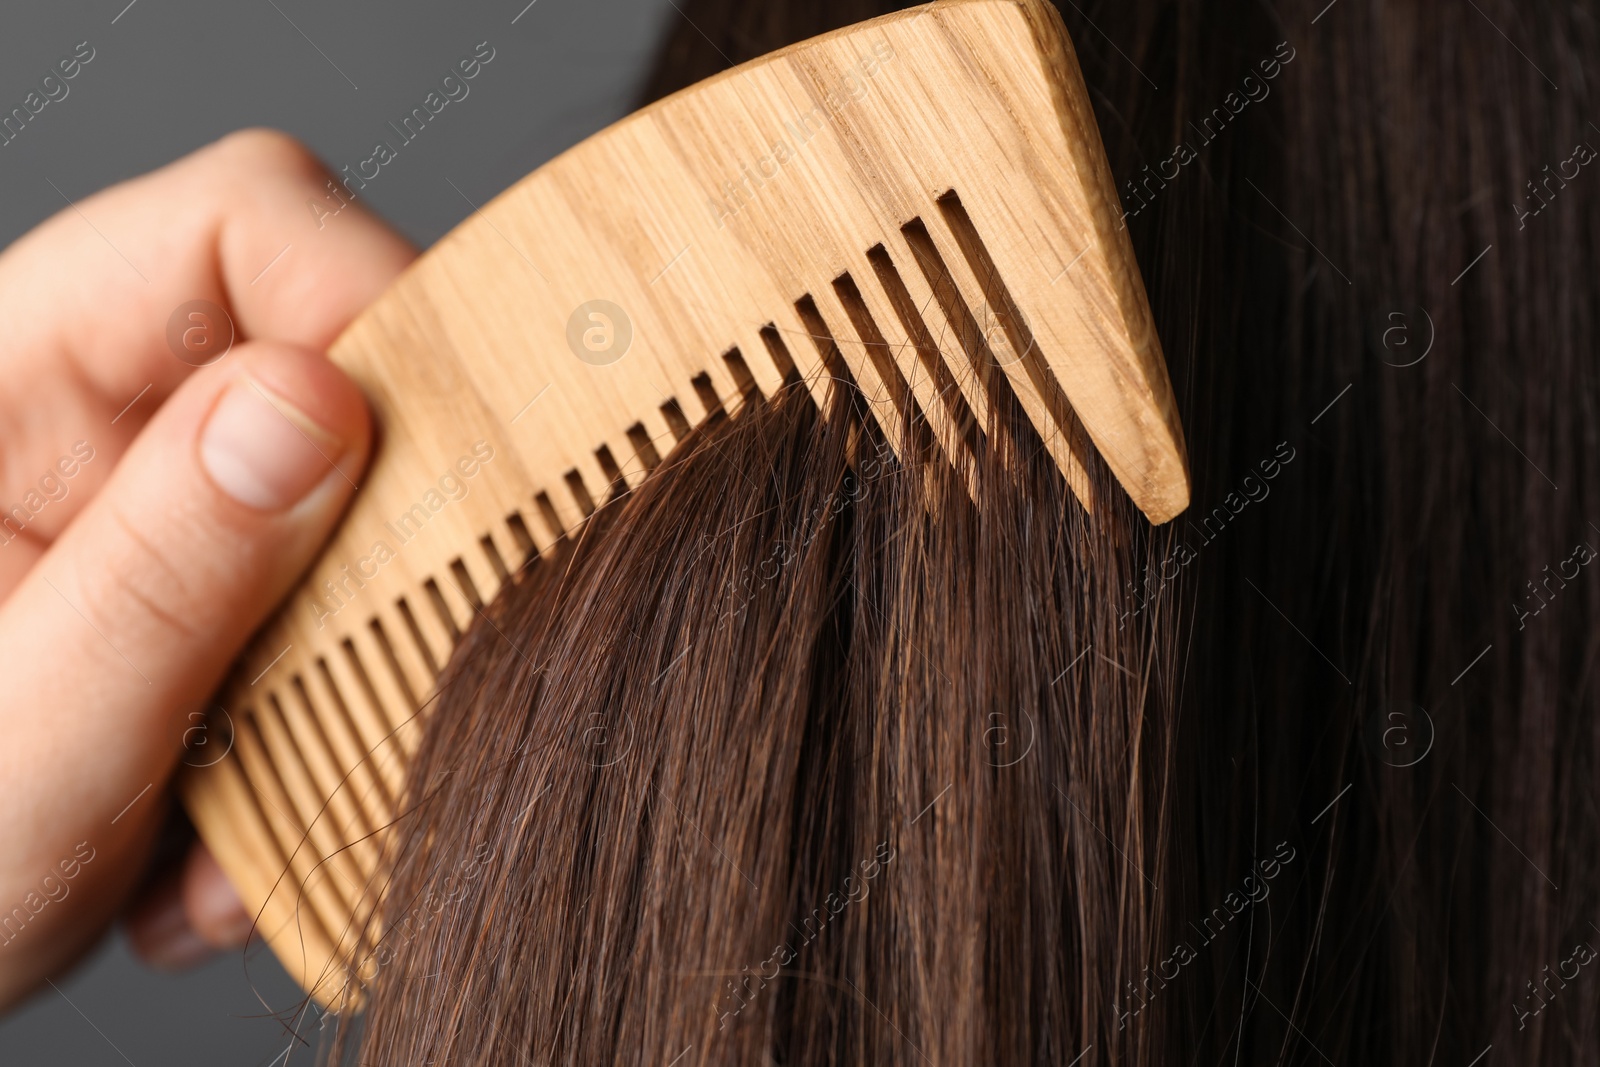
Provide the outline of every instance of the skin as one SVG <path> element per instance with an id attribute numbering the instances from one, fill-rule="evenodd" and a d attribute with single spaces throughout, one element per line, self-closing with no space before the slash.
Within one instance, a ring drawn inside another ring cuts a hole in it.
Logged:
<path id="1" fill-rule="evenodd" d="M 0 767 L 6 802 L 0 826 L 0 918 L 43 896 L 42 885 L 87 844 L 94 856 L 0 948 L 0 1009 L 13 1004 L 75 961 L 124 913 L 135 948 L 155 963 L 176 966 L 244 940 L 251 921 L 209 854 L 198 844 L 175 870 L 150 871 L 151 845 L 172 807 L 166 791 L 184 750 L 184 738 L 243 645 L 310 562 L 358 484 L 369 450 L 370 420 L 360 390 L 321 354 L 349 321 L 383 291 L 416 251 L 357 204 L 318 227 L 306 201 L 324 202 L 326 171 L 303 147 L 281 133 L 248 131 L 230 136 L 162 169 L 75 203 L 0 253 L 0 509 L 19 503 L 82 440 L 95 451 L 65 483 L 66 496 L 47 502 L 0 550 Z M 199 369 L 175 357 L 166 337 L 173 310 L 199 298 L 227 309 L 238 338 L 225 357 Z M 206 438 L 214 411 L 232 430 Z"/>

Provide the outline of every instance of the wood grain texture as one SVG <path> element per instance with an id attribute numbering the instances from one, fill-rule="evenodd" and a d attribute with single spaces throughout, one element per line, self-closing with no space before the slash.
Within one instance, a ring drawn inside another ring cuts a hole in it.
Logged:
<path id="1" fill-rule="evenodd" d="M 647 108 L 561 155 L 477 211 L 421 258 L 335 344 L 330 355 L 364 387 L 382 435 L 349 515 L 306 580 L 253 645 L 221 699 L 235 725 L 235 748 L 223 762 L 185 775 L 187 807 L 289 970 L 325 1004 L 353 995 L 341 970 L 382 876 L 383 829 L 395 812 L 432 684 L 458 638 L 530 554 L 550 550 L 622 481 L 635 486 L 690 425 L 775 389 L 792 367 L 819 395 L 849 377 L 892 439 L 908 406 L 920 407 L 947 448 L 960 448 L 959 409 L 985 410 L 992 389 L 1012 390 L 1086 508 L 1094 509 L 1082 463 L 1094 448 L 1152 522 L 1163 523 L 1188 506 L 1188 479 L 1181 430 L 1146 299 L 1077 64 L 1054 8 L 1035 0 L 946 0 L 839 31 L 746 64 Z"/>

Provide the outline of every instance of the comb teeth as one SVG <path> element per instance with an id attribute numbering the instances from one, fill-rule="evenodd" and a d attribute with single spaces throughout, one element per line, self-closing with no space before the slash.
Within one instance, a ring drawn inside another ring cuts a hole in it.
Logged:
<path id="1" fill-rule="evenodd" d="M 190 814 L 288 969 L 324 1004 L 354 995 L 341 971 L 376 904 L 389 832 L 421 734 L 420 717 L 456 644 L 506 583 L 556 550 L 602 505 L 642 481 L 694 427 L 800 380 L 819 403 L 841 387 L 901 454 L 908 426 L 923 429 L 952 460 L 981 442 L 980 414 L 1016 402 L 1085 508 L 1095 510 L 1087 467 L 1103 462 L 1152 521 L 1165 522 L 1187 505 L 1187 470 L 1171 392 L 1084 88 L 1055 11 L 1041 0 L 940 0 L 773 54 L 652 106 L 553 160 L 484 207 L 423 256 L 336 343 L 330 355 L 363 385 L 385 434 L 348 515 L 301 588 L 261 634 L 221 700 L 234 725 L 232 752 L 182 781 Z"/>

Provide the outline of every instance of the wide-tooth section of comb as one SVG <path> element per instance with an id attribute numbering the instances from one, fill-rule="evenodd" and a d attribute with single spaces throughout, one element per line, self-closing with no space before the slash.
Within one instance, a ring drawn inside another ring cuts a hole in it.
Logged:
<path id="1" fill-rule="evenodd" d="M 1152 522 L 1164 522 L 1187 506 L 1186 460 L 1170 387 L 1081 79 L 1055 11 L 1038 0 L 945 0 L 830 34 L 736 69 L 650 107 L 565 153 L 483 207 L 420 259 L 335 344 L 330 355 L 364 386 L 383 434 L 349 514 L 309 576 L 257 640 L 221 699 L 235 738 L 227 758 L 185 776 L 188 808 L 287 967 L 323 1002 L 355 997 L 343 970 L 382 889 L 385 844 L 439 671 L 503 586 L 570 537 L 599 506 L 642 480 L 695 425 L 801 380 L 820 403 L 836 388 L 859 390 L 859 407 L 898 451 L 907 426 L 921 426 L 949 458 L 973 447 L 992 402 L 1015 398 L 1085 507 L 1094 510 L 1086 467 L 1102 460 Z"/>

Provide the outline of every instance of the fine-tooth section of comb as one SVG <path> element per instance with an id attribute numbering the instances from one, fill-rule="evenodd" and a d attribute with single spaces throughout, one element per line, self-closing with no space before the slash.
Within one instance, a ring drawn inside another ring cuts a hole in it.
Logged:
<path id="1" fill-rule="evenodd" d="M 1152 522 L 1166 522 L 1188 505 L 1186 461 L 1171 388 L 1082 80 L 1057 14 L 1041 0 L 943 0 L 826 35 L 749 63 L 651 106 L 566 152 L 482 207 L 410 267 L 335 343 L 329 355 L 363 386 L 383 432 L 347 517 L 307 577 L 251 647 L 219 701 L 234 729 L 227 757 L 187 771 L 181 784 L 189 811 L 285 965 L 322 1003 L 356 1003 L 371 961 L 352 958 L 379 900 L 391 824 L 407 801 L 405 774 L 439 677 L 464 632 L 491 612 L 497 592 L 573 538 L 589 515 L 643 481 L 692 430 L 799 383 L 821 404 L 839 389 L 902 455 L 959 457 L 984 439 L 980 416 L 995 402 L 1018 403 L 1086 510 L 1096 511 L 1087 468 L 1102 461 Z"/>

